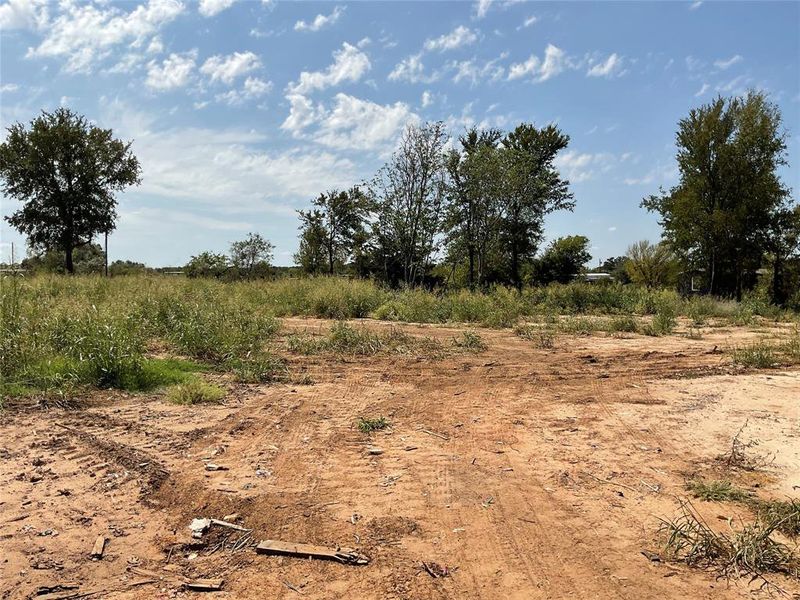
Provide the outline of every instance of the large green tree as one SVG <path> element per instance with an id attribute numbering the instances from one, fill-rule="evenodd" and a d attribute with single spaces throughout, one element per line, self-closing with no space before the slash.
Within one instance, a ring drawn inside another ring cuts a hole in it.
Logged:
<path id="1" fill-rule="evenodd" d="M 779 109 L 761 92 L 750 92 L 745 97 L 719 98 L 692 111 L 679 122 L 676 141 L 680 181 L 675 187 L 644 199 L 641 205 L 660 214 L 665 239 L 680 257 L 685 267 L 704 274 L 707 291 L 712 294 L 734 294 L 740 299 L 745 287 L 754 281 L 755 272 L 760 266 L 773 234 L 776 213 L 787 209 L 789 192 L 780 179 L 777 169 L 786 164 L 786 143 Z"/>
<path id="2" fill-rule="evenodd" d="M 310 211 L 298 211 L 303 227 L 315 227 L 315 235 L 319 234 L 319 238 L 326 255 L 328 273 L 332 275 L 338 266 L 343 266 L 351 256 L 355 245 L 361 236 L 369 209 L 367 197 L 357 186 L 345 191 L 333 190 L 321 194 L 313 202 L 314 208 Z"/>
<path id="3" fill-rule="evenodd" d="M 530 262 L 536 253 L 543 235 L 544 218 L 547 214 L 560 209 L 572 210 L 574 206 L 573 196 L 569 191 L 569 182 L 561 177 L 554 162 L 559 152 L 567 147 L 570 138 L 553 125 L 540 128 L 523 122 L 507 135 L 503 141 L 503 184 L 502 205 L 503 217 L 501 227 L 505 258 L 509 267 L 509 277 L 512 284 L 518 287 L 522 285 L 521 269 L 524 262 Z"/>
<path id="4" fill-rule="evenodd" d="M 294 256 L 294 260 L 304 273 L 311 274 L 318 274 L 323 272 L 327 265 L 325 242 L 327 234 L 324 224 L 324 214 L 318 209 L 313 209 L 306 211 L 298 211 L 301 221 L 299 247 Z"/>
<path id="5" fill-rule="evenodd" d="M 502 150 L 499 145 L 502 138 L 502 132 L 496 129 L 483 130 L 473 127 L 459 138 L 461 148 L 450 151 L 446 161 L 449 178 L 444 225 L 447 236 L 448 258 L 453 264 L 467 259 L 467 282 L 471 289 L 477 284 L 482 285 L 488 269 L 488 256 L 498 236 L 501 213 L 499 199 L 502 193 L 503 174 L 502 169 Z"/>
<path id="6" fill-rule="evenodd" d="M 267 274 L 273 257 L 274 245 L 258 233 L 249 233 L 246 239 L 231 243 L 230 251 L 230 261 L 232 266 L 238 270 L 239 274 L 248 277 L 263 276 Z"/>
<path id="7" fill-rule="evenodd" d="M 585 266 L 591 259 L 591 255 L 588 250 L 589 244 L 589 238 L 580 235 L 561 237 L 555 240 L 549 245 L 538 260 L 534 264 L 534 279 L 537 283 L 545 285 L 554 282 L 567 283 L 584 270 Z"/>
<path id="8" fill-rule="evenodd" d="M 420 125 L 410 125 L 403 133 L 398 148 L 369 186 L 370 198 L 374 201 L 377 217 L 373 224 L 375 243 L 375 261 L 381 268 L 384 279 L 392 283 L 402 282 L 410 286 L 417 284 L 427 273 L 437 249 L 436 240 L 441 231 L 442 207 L 446 186 L 445 145 L 448 139 L 444 124 L 439 121 Z"/>
<path id="9" fill-rule="evenodd" d="M 94 236 L 115 229 L 117 215 L 115 193 L 140 182 L 140 164 L 131 151 L 131 143 L 116 139 L 110 129 L 103 129 L 89 123 L 87 119 L 66 108 L 60 108 L 51 113 L 44 112 L 30 123 L 29 129 L 19 122 L 8 128 L 7 138 L 0 146 L 0 175 L 3 193 L 23 203 L 21 208 L 5 219 L 27 237 L 31 246 L 38 249 L 60 249 L 64 254 L 64 264 L 67 272 L 74 273 L 73 250 L 91 242 Z"/>

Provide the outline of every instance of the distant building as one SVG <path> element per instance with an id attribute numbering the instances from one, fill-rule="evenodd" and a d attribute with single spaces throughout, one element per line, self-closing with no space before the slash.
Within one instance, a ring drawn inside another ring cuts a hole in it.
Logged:
<path id="1" fill-rule="evenodd" d="M 610 282 L 616 280 L 612 275 L 608 273 L 604 273 L 592 272 L 593 273 L 578 274 L 574 275 L 572 279 L 591 283 L 606 282 Z"/>

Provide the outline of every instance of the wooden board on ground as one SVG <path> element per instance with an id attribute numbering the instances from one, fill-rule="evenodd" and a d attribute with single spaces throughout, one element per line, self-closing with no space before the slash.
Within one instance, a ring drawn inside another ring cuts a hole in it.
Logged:
<path id="1" fill-rule="evenodd" d="M 344 564 L 361 565 L 368 564 L 369 558 L 352 549 L 344 548 L 333 548 L 308 544 L 287 542 L 276 540 L 264 540 L 256 547 L 257 553 L 282 556 L 292 556 L 300 558 L 312 558 L 326 560 L 333 560 Z"/>

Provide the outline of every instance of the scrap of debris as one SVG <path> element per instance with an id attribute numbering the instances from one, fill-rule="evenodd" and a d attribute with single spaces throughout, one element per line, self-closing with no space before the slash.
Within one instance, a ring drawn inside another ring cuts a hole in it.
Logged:
<path id="1" fill-rule="evenodd" d="M 421 564 L 423 569 L 432 577 L 435 578 L 449 577 L 453 571 L 445 565 L 441 565 L 435 562 L 424 562 L 424 560 Z"/>
<path id="2" fill-rule="evenodd" d="M 107 540 L 104 536 L 99 535 L 94 543 L 90 556 L 93 559 L 98 560 L 103 557 L 105 547 Z"/>
<path id="3" fill-rule="evenodd" d="M 350 565 L 367 565 L 371 559 L 355 550 L 342 547 L 333 548 L 308 544 L 284 542 L 277 540 L 263 540 L 256 548 L 257 553 L 270 555 L 327 560 L 331 560 Z"/>

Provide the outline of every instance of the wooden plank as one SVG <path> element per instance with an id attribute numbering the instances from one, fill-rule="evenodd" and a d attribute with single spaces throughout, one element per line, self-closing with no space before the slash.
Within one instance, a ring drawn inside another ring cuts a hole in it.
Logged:
<path id="1" fill-rule="evenodd" d="M 94 543 L 90 556 L 95 559 L 100 559 L 102 558 L 107 540 L 103 535 L 97 537 Z"/>
<path id="2" fill-rule="evenodd" d="M 223 587 L 224 580 L 220 578 L 218 579 L 204 579 L 186 580 L 184 584 L 187 589 L 198 591 L 218 591 Z"/>
<path id="3" fill-rule="evenodd" d="M 345 564 L 363 565 L 369 563 L 369 558 L 360 554 L 355 550 L 347 548 L 333 548 L 309 544 L 286 542 L 275 540 L 263 540 L 256 548 L 257 553 L 270 555 L 285 556 L 292 556 L 302 558 L 312 558 L 326 560 L 333 560 Z"/>

